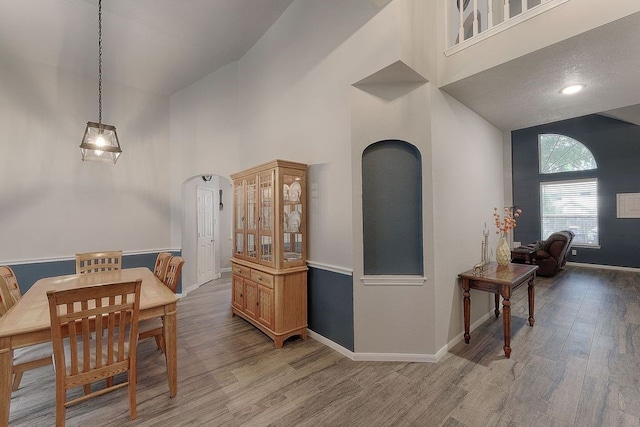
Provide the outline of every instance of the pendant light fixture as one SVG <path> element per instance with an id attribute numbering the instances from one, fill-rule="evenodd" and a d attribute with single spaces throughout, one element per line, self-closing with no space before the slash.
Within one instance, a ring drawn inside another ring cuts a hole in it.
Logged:
<path id="1" fill-rule="evenodd" d="M 98 0 L 98 7 L 98 91 L 98 123 L 88 121 L 82 142 L 80 146 L 83 161 L 95 161 L 111 163 L 115 164 L 122 152 L 117 135 L 115 126 L 103 124 L 102 121 L 102 8 L 101 6 L 102 0 Z"/>

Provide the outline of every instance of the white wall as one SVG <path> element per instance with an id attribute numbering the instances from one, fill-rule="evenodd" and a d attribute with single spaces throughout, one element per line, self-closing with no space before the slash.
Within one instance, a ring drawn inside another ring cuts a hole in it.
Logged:
<path id="1" fill-rule="evenodd" d="M 397 85 L 396 97 L 392 99 L 383 98 L 356 88 L 352 89 L 352 135 L 353 139 L 352 168 L 353 173 L 354 285 L 354 308 L 355 350 L 359 353 L 434 354 L 434 269 L 431 248 L 433 240 L 431 213 L 433 209 L 432 199 L 431 154 L 430 85 L 425 83 L 405 94 L 401 85 Z M 387 139 L 403 140 L 417 147 L 420 152 L 423 169 L 422 195 L 423 203 L 424 273 L 426 280 L 424 284 L 416 286 L 391 285 L 385 286 L 364 285 L 361 280 L 363 275 L 362 186 L 362 153 L 370 144 Z M 394 84 L 384 84 L 390 88 Z"/>
<path id="2" fill-rule="evenodd" d="M 492 216 L 494 207 L 502 208 L 503 204 L 503 165 L 502 132 L 493 126 L 443 91 L 434 88 L 432 92 L 432 135 L 433 193 L 435 293 L 436 348 L 440 349 L 463 330 L 463 315 L 462 294 L 457 275 L 470 269 L 481 260 L 481 245 L 484 226 L 489 232 L 489 247 L 495 249 L 497 242 Z M 472 323 L 489 312 L 492 295 L 485 292 L 472 291 L 471 318 Z"/>
<path id="3" fill-rule="evenodd" d="M 169 183 L 169 98 L 103 81 L 103 122 L 116 126 L 123 152 L 116 165 L 82 162 L 79 147 L 87 121 L 98 121 L 97 79 L 89 79 L 42 64 L 29 62 L 5 54 L 0 59 L 0 144 L 0 226 L 3 243 L 0 247 L 1 263 L 73 256 L 76 252 L 112 249 L 135 251 L 162 249 L 170 246 Z"/>
<path id="4" fill-rule="evenodd" d="M 182 219 L 182 186 L 185 181 L 196 175 L 213 174 L 229 179 L 229 175 L 242 168 L 240 160 L 241 155 L 239 133 L 242 126 L 239 121 L 238 104 L 238 63 L 233 63 L 226 66 L 171 96 L 171 156 L 172 160 L 171 181 L 172 231 L 171 238 L 174 246 L 179 248 L 182 243 L 181 229 Z M 185 267 L 189 264 L 195 265 L 196 260 L 192 260 L 187 257 Z M 231 203 L 227 206 L 231 209 Z"/>
<path id="5" fill-rule="evenodd" d="M 481 233 L 484 222 L 490 223 L 493 206 L 502 204 L 502 133 L 427 82 L 401 82 L 395 97 L 380 97 L 351 85 L 399 61 L 429 77 L 436 75 L 435 5 L 415 0 L 395 0 L 380 10 L 373 3 L 356 0 L 296 0 L 259 42 L 240 60 L 171 97 L 172 149 L 180 164 L 173 190 L 188 177 L 205 172 L 224 175 L 277 158 L 309 163 L 309 260 L 343 270 L 354 270 L 355 350 L 360 353 L 434 354 L 462 329 L 462 300 L 456 277 L 479 261 Z M 423 161 L 423 185 L 425 286 L 390 288 L 361 285 L 362 263 L 360 155 L 368 144 L 387 138 L 406 140 L 420 148 Z M 474 296 L 473 313 L 474 319 L 488 312 L 488 295 Z M 419 26 L 418 13 L 426 13 L 425 28 Z M 470 250 L 461 250 L 461 242 L 469 242 Z M 470 240 L 478 235 L 477 252 Z"/>
<path id="6" fill-rule="evenodd" d="M 352 233 L 351 156 L 350 85 L 398 59 L 398 29 L 396 24 L 397 7 L 392 4 L 381 11 L 372 3 L 365 1 L 325 0 L 321 1 L 299 0 L 293 3 L 276 23 L 239 63 L 240 92 L 242 168 L 279 158 L 311 164 L 308 183 L 310 189 L 308 255 L 309 260 L 348 270 L 352 267 L 351 237 Z"/>

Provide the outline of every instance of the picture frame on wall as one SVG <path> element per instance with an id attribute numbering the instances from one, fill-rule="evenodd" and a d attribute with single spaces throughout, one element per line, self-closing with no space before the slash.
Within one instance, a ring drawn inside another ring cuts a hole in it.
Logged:
<path id="1" fill-rule="evenodd" d="M 619 193 L 616 195 L 617 203 L 617 218 L 640 218 L 640 193 Z"/>

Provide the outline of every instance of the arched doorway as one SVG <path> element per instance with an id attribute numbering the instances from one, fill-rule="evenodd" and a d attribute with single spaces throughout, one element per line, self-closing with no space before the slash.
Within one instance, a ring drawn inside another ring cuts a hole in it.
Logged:
<path id="1" fill-rule="evenodd" d="M 221 274 L 230 270 L 232 224 L 232 187 L 229 179 L 215 174 L 199 174 L 185 180 L 182 186 L 182 218 L 181 231 L 182 241 L 181 245 L 183 257 L 188 261 L 183 268 L 183 295 L 212 279 L 219 278 Z"/>

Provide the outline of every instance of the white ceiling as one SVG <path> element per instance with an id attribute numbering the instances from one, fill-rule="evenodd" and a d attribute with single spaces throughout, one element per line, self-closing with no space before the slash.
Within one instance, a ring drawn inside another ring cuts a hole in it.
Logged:
<path id="1" fill-rule="evenodd" d="M 153 92 L 169 95 L 204 77 L 219 68 L 240 58 L 258 41 L 290 4 L 294 0 L 103 0 L 103 79 Z M 85 75 L 97 75 L 98 0 L 0 0 L 0 54 L 14 55 Z"/>
<path id="2" fill-rule="evenodd" d="M 606 115 L 640 125 L 640 109 L 635 105 L 640 104 L 640 12 L 608 24 L 443 87 L 444 90 L 502 130 L 513 130 L 575 117 L 602 112 Z M 562 88 L 573 83 L 586 84 L 586 88 L 577 94 L 570 96 L 559 94 Z"/>
<path id="3" fill-rule="evenodd" d="M 640 125 L 639 107 L 626 108 L 640 103 L 640 13 L 638 13 L 444 87 L 446 91 L 499 128 L 507 131 L 598 112 Z M 294 0 L 103 0 L 103 72 L 105 80 L 169 96 L 225 65 L 239 59 L 254 45 Z M 0 0 L 0 54 L 10 54 L 88 76 L 97 76 L 97 0 Z M 569 80 L 587 84 L 586 90 L 572 97 L 561 96 L 558 92 Z"/>

